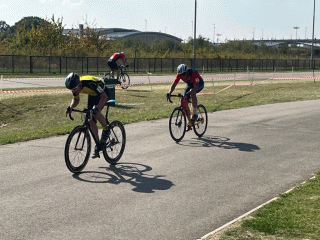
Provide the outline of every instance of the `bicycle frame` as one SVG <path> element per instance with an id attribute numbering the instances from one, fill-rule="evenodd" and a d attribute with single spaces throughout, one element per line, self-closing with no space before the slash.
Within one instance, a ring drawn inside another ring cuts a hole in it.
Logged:
<path id="1" fill-rule="evenodd" d="M 188 124 L 190 124 L 191 119 L 190 118 L 190 112 L 189 103 L 191 103 L 190 101 L 183 96 L 181 97 L 180 106 L 181 108 L 185 114 L 188 120 Z"/>
<path id="2" fill-rule="evenodd" d="M 87 109 L 81 110 L 73 109 L 74 113 L 75 112 L 85 113 L 86 114 L 85 118 L 83 122 L 83 126 L 84 126 L 86 130 L 86 135 L 88 131 L 88 129 L 91 134 L 97 146 L 100 144 L 99 139 L 94 132 L 90 123 L 89 124 L 89 119 L 92 119 L 92 110 Z M 105 116 L 106 122 L 108 126 L 110 123 L 108 119 L 108 113 L 110 105 L 108 104 L 107 103 L 107 108 Z M 72 120 L 74 120 L 71 115 L 71 113 L 69 113 L 69 118 Z M 80 135 L 77 140 L 77 145 L 78 143 L 78 142 Z"/>
<path id="3" fill-rule="evenodd" d="M 177 94 L 179 95 L 170 95 L 174 97 L 179 97 L 181 98 L 180 105 L 181 110 L 182 110 L 187 118 L 188 122 L 189 125 L 192 126 L 190 115 L 190 109 L 188 104 L 192 102 L 191 101 L 183 96 L 182 94 Z M 203 118 L 202 113 L 199 109 L 198 107 L 198 113 L 201 117 L 202 118 Z M 199 122 L 195 121 L 197 122 L 193 123 L 195 125 L 199 124 Z M 186 105 L 182 104 L 186 101 L 187 101 L 187 104 Z M 170 99 L 169 101 L 172 103 L 172 102 Z M 189 109 L 186 109 L 187 108 Z"/>
<path id="4" fill-rule="evenodd" d="M 122 69 L 126 68 L 124 67 L 126 66 L 120 65 L 119 69 L 120 71 L 119 76 L 124 74 L 125 72 L 126 74 L 126 71 Z M 111 70 L 110 73 L 110 77 L 114 78 L 114 72 L 117 70 Z"/>

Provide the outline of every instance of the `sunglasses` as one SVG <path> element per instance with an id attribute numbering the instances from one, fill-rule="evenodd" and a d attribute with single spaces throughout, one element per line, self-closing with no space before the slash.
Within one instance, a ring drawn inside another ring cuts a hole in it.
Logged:
<path id="1" fill-rule="evenodd" d="M 187 73 L 187 72 L 180 74 L 180 75 L 184 77 L 185 75 L 186 77 Z"/>
<path id="2" fill-rule="evenodd" d="M 78 84 L 77 86 L 71 89 L 71 91 L 76 91 L 79 86 Z"/>

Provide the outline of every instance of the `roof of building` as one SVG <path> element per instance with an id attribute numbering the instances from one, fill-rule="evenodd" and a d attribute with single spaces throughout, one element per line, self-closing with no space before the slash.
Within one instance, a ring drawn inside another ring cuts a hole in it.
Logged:
<path id="1" fill-rule="evenodd" d="M 139 38 L 143 40 L 148 40 L 149 42 L 152 38 L 153 40 L 158 39 L 159 41 L 168 40 L 169 40 L 181 42 L 183 40 L 182 39 L 169 34 L 158 32 L 143 32 L 136 30 L 131 29 L 115 28 L 96 28 L 95 30 L 96 32 L 100 32 L 100 36 L 102 37 L 106 37 L 111 40 L 119 38 L 128 38 L 132 37 Z M 67 34 L 68 32 L 72 32 L 78 35 L 80 31 L 80 27 L 79 29 L 65 29 L 63 30 L 63 34 Z M 149 41 L 148 37 L 150 37 Z"/>

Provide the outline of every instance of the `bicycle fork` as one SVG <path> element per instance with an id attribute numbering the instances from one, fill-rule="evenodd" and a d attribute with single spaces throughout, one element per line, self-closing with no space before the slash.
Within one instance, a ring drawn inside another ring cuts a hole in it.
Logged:
<path id="1" fill-rule="evenodd" d="M 84 132 L 84 136 L 82 140 L 82 144 L 80 143 L 82 145 L 81 147 L 77 147 L 79 146 L 79 142 L 81 138 L 81 133 L 83 132 L 79 132 L 76 142 L 75 146 L 75 150 L 83 150 L 84 144 L 85 143 L 86 131 Z"/>

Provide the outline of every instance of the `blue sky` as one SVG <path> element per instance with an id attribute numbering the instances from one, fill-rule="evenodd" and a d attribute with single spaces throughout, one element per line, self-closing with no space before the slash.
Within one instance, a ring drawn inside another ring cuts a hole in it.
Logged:
<path id="1" fill-rule="evenodd" d="M 0 0 L 0 19 L 11 25 L 13 25 L 23 17 L 32 16 L 51 18 L 53 14 L 56 18 L 63 18 L 63 22 L 66 28 L 76 27 L 86 19 L 91 27 L 114 28 L 112 27 L 161 32 L 171 34 L 184 39 L 192 36 L 192 26 L 194 19 L 194 10 L 195 0 L 164 0 L 158 1 L 144 0 L 41 0 Z M 212 40 L 214 36 L 217 42 L 217 34 L 221 34 L 219 40 L 232 39 L 254 39 L 287 38 L 295 39 L 297 34 L 298 38 L 312 38 L 313 4 L 313 0 L 197 0 L 197 36 L 201 35 Z M 316 22 L 315 37 L 320 38 L 320 2 L 316 2 Z M 297 32 L 293 27 L 299 27 Z"/>

